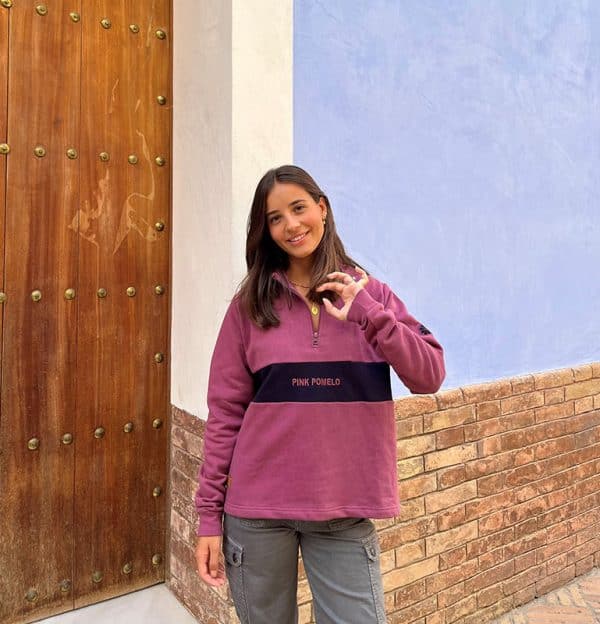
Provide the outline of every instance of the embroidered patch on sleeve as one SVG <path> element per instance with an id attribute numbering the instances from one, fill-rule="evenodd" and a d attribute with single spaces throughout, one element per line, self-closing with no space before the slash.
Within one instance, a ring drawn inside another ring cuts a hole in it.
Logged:
<path id="1" fill-rule="evenodd" d="M 431 334 L 431 333 L 424 325 L 420 324 L 419 326 L 419 330 L 422 335 L 424 335 Z"/>

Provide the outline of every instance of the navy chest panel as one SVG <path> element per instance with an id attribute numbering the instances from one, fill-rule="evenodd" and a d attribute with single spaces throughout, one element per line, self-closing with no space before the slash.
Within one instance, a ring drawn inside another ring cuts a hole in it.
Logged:
<path id="1" fill-rule="evenodd" d="M 376 402 L 392 400 L 389 365 L 385 362 L 369 363 L 341 361 L 331 362 L 312 362 L 271 364 L 257 371 L 254 375 L 255 395 L 253 401 L 258 403 L 273 402 L 355 402 L 359 401 Z"/>

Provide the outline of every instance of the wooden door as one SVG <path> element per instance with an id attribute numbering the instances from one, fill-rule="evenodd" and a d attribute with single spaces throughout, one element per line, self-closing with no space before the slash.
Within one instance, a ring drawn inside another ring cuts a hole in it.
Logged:
<path id="1" fill-rule="evenodd" d="M 7 106 L 0 120 L 0 142 L 10 145 L 8 154 L 0 155 L 0 228 L 3 305 L 0 422 L 0 487 L 2 506 L 0 533 L 0 621 L 8 623 L 31 621 L 164 581 L 169 371 L 171 92 L 171 12 L 169 0 L 55 0 L 42 3 L 14 1 L 11 7 L 0 6 L 0 97 Z"/>

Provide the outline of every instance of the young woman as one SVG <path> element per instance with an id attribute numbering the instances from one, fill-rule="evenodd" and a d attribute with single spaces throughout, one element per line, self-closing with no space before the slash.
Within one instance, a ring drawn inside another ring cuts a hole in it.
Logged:
<path id="1" fill-rule="evenodd" d="M 371 518 L 389 518 L 399 514 L 396 462 L 396 432 L 389 369 L 390 365 L 412 393 L 433 393 L 439 389 L 445 376 L 443 349 L 429 330 L 415 319 L 387 285 L 368 275 L 347 254 L 336 232 L 330 201 L 304 169 L 288 165 L 268 171 L 258 183 L 250 212 L 246 248 L 247 275 L 227 311 L 212 356 L 208 395 L 209 414 L 205 432 L 205 457 L 195 498 L 199 519 L 196 555 L 199 575 L 208 585 L 221 586 L 227 576 L 238 616 L 243 624 L 291 624 L 297 622 L 297 580 L 299 548 L 310 587 L 317 623 L 372 624 L 385 622 L 378 536 Z"/>

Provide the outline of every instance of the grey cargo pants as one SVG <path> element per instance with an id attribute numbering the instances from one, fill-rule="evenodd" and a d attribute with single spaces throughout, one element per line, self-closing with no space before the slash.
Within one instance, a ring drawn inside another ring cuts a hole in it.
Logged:
<path id="1" fill-rule="evenodd" d="M 380 545 L 373 521 L 365 518 L 343 518 L 321 521 L 241 518 L 224 513 L 223 546 L 226 574 L 238 616 L 242 624 L 298 624 L 297 596 L 298 566 L 298 551 L 299 547 L 313 599 L 316 624 L 385 624 L 386 620 L 380 564 Z"/>

